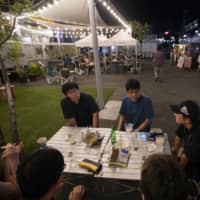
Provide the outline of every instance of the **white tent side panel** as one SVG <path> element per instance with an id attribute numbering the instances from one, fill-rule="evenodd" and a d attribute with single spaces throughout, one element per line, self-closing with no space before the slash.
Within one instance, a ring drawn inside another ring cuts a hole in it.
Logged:
<path id="1" fill-rule="evenodd" d="M 127 32 L 122 30 L 120 31 L 115 35 L 111 38 L 107 40 L 104 42 L 104 46 L 138 46 L 139 42 L 140 41 L 138 41 L 134 38 L 132 38 L 130 34 Z"/>
<path id="2" fill-rule="evenodd" d="M 92 47 L 92 36 L 91 34 L 82 39 L 76 42 L 75 45 L 77 47 Z M 104 42 L 108 39 L 104 36 L 102 35 L 100 35 L 99 34 L 98 39 L 99 46 L 103 46 Z"/>

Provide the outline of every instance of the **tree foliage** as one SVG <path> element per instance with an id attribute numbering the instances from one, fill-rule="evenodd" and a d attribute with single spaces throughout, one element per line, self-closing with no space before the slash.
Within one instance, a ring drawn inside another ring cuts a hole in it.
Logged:
<path id="1" fill-rule="evenodd" d="M 14 62 L 16 63 L 14 64 L 18 67 L 20 63 L 20 59 L 23 55 L 22 46 L 20 41 L 18 37 L 16 36 L 12 38 L 12 42 L 10 48 L 9 48 L 7 53 L 6 55 L 6 59 L 11 61 Z"/>
<path id="2" fill-rule="evenodd" d="M 133 36 L 137 39 L 141 41 L 142 41 L 142 40 L 147 32 L 148 32 L 148 24 L 146 23 L 142 24 L 142 23 L 136 20 L 134 20 L 130 22 L 131 26 L 132 26 Z"/>
<path id="3" fill-rule="evenodd" d="M 31 4 L 30 0 L 24 0 L 14 1 L 14 3 L 13 3 L 9 0 L 0 0 L 0 48 L 10 39 L 15 28 L 16 21 L 16 17 L 20 15 L 22 12 L 26 12 L 31 10 Z M 6 16 L 4 12 L 8 13 L 10 14 Z"/>
<path id="4" fill-rule="evenodd" d="M 15 29 L 17 16 L 21 14 L 24 11 L 28 11 L 30 7 L 30 2 L 29 0 L 17 1 L 4 0 L 0 0 L 0 48 L 12 37 L 14 29 Z M 4 59 L 0 51 L 0 58 L 1 72 L 3 76 L 3 81 L 6 87 L 6 91 L 8 102 L 9 113 L 10 119 L 11 133 L 13 140 L 13 142 L 18 143 L 19 143 L 20 139 L 18 133 L 16 119 L 15 103 L 13 97 L 10 87 L 9 80 L 6 67 L 5 64 Z M 14 46 L 13 50 L 14 49 L 17 49 L 19 54 L 20 49 L 19 46 Z M 10 14 L 6 16 L 3 12 L 3 11 L 8 13 Z M 13 51 L 11 54 L 13 55 Z"/>

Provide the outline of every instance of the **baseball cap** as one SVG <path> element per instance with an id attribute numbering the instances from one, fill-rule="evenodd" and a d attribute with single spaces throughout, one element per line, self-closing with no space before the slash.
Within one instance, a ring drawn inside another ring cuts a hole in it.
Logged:
<path id="1" fill-rule="evenodd" d="M 200 114 L 200 110 L 199 106 L 196 102 L 189 100 L 185 101 L 184 101 L 177 105 L 170 105 L 171 110 L 175 113 L 179 114 L 183 114 L 184 116 L 189 118 L 192 122 L 195 122 L 199 120 Z"/>

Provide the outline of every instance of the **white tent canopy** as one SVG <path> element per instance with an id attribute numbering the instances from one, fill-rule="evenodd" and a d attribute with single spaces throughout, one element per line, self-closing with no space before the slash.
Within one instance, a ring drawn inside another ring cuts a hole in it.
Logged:
<path id="1" fill-rule="evenodd" d="M 92 36 L 91 34 L 86 37 L 76 42 L 75 41 L 75 46 L 78 47 L 92 47 Z M 98 40 L 99 46 L 102 46 L 107 39 L 106 36 L 102 35 L 98 35 Z"/>
<path id="2" fill-rule="evenodd" d="M 127 31 L 122 30 L 120 31 L 115 35 L 111 38 L 105 41 L 104 40 L 103 46 L 138 46 L 139 42 L 139 41 L 132 37 L 131 36 Z"/>
<path id="3" fill-rule="evenodd" d="M 53 5 L 49 4 L 49 5 L 50 6 L 39 9 L 38 13 L 41 17 L 54 20 L 72 24 L 90 25 L 89 13 L 88 11 L 89 9 L 88 4 L 88 0 L 57 0 Z M 96 18 L 98 26 L 106 26 L 106 24 L 100 16 L 95 7 L 96 11 Z"/>

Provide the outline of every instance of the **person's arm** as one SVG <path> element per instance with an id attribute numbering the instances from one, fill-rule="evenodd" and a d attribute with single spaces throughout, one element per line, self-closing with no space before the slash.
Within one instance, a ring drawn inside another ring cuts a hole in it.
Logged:
<path id="1" fill-rule="evenodd" d="M 178 154 L 180 148 L 182 145 L 183 140 L 185 136 L 185 129 L 183 125 L 181 125 L 177 128 L 176 133 L 176 135 L 174 141 L 174 146 L 172 148 L 172 153 L 176 155 L 177 155 L 177 152 Z"/>
<path id="2" fill-rule="evenodd" d="M 1 182 L 0 180 L 0 199 L 9 200 L 16 200 L 20 199 L 20 191 L 17 185 L 15 184 L 14 184 L 7 182 Z"/>
<path id="3" fill-rule="evenodd" d="M 95 128 L 99 127 L 99 117 L 98 112 L 94 113 L 93 112 L 92 119 L 92 126 Z"/>
<path id="4" fill-rule="evenodd" d="M 185 153 L 183 153 L 180 159 L 180 165 L 184 167 L 188 164 L 189 160 L 189 159 Z"/>
<path id="5" fill-rule="evenodd" d="M 183 139 L 177 135 L 176 134 L 174 142 L 174 146 L 172 150 L 172 153 L 177 154 L 179 149 L 182 145 L 182 143 Z"/>
<path id="6" fill-rule="evenodd" d="M 21 143 L 20 143 L 17 145 L 13 144 L 12 146 L 8 147 L 8 144 L 7 147 L 5 146 L 6 149 L 4 150 L 2 154 L 1 159 L 3 163 L 3 171 L 4 181 L 14 183 L 12 184 L 16 184 L 16 173 L 19 163 L 19 156 L 22 151 L 24 147 L 25 146 Z"/>
<path id="7" fill-rule="evenodd" d="M 74 187 L 72 191 L 71 191 L 69 195 L 68 200 L 81 200 L 83 197 L 85 193 L 85 188 L 83 186 L 79 185 L 75 187 Z"/>
<path id="8" fill-rule="evenodd" d="M 78 126 L 77 125 L 77 122 L 75 118 L 69 118 L 68 121 L 68 125 L 74 127 Z"/>
<path id="9" fill-rule="evenodd" d="M 118 123 L 117 130 L 120 131 L 122 130 L 122 126 L 125 121 L 126 117 L 125 119 L 126 115 L 126 100 L 124 99 L 123 98 L 119 113 L 119 118 Z"/>
<path id="10" fill-rule="evenodd" d="M 140 124 L 140 126 L 134 131 L 139 132 L 143 131 L 146 127 L 150 126 L 151 122 L 151 118 L 152 119 L 154 115 L 154 111 L 152 102 L 149 98 L 145 100 L 144 107 L 145 117 L 144 121 Z"/>
<path id="11" fill-rule="evenodd" d="M 77 121 L 75 117 L 74 116 L 74 111 L 69 103 L 67 99 L 63 99 L 61 102 L 61 107 L 63 114 L 64 117 L 67 121 L 67 125 L 69 126 L 76 127 L 77 125 Z"/>
<path id="12" fill-rule="evenodd" d="M 195 130 L 198 131 L 195 133 L 191 133 L 190 137 L 191 137 L 189 141 L 186 141 L 184 145 L 184 149 L 183 154 L 182 154 L 180 159 L 180 163 L 182 166 L 186 166 L 188 163 L 192 163 L 192 164 L 196 165 L 196 163 L 199 163 L 200 157 L 200 153 L 199 155 L 200 149 L 200 145 L 199 147 L 200 141 L 199 130 Z"/>
<path id="13" fill-rule="evenodd" d="M 122 114 L 121 116 L 120 114 L 119 119 L 117 130 L 120 131 L 121 131 L 123 123 L 124 123 L 125 118 Z"/>
<path id="14" fill-rule="evenodd" d="M 89 105 L 89 110 L 91 111 L 89 111 L 92 115 L 92 127 L 96 128 L 99 127 L 99 108 L 96 102 L 93 98 L 93 97 L 89 95 L 88 103 Z"/>
<path id="15" fill-rule="evenodd" d="M 149 119 L 145 119 L 143 123 L 136 129 L 134 130 L 137 132 L 141 132 L 142 131 L 151 124 L 151 120 Z"/>

